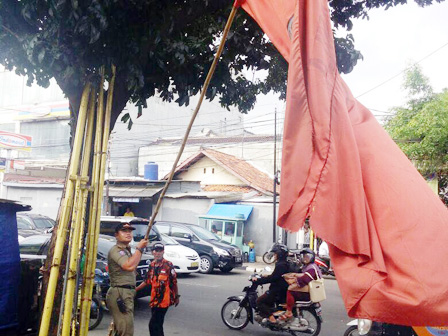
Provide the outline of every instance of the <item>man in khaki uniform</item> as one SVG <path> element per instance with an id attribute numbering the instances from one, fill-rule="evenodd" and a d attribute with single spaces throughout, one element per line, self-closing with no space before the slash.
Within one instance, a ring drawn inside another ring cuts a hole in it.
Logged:
<path id="1" fill-rule="evenodd" d="M 106 299 L 107 305 L 112 315 L 115 328 L 115 335 L 122 336 L 133 336 L 134 328 L 134 299 L 136 292 L 135 288 L 136 284 L 136 276 L 135 272 L 145 247 L 147 246 L 148 240 L 143 239 L 137 244 L 136 251 L 133 256 L 129 244 L 132 240 L 132 231 L 136 229 L 128 223 L 119 223 L 115 229 L 115 237 L 117 241 L 116 245 L 112 247 L 108 254 L 108 264 L 110 280 L 111 285 L 107 293 Z"/>

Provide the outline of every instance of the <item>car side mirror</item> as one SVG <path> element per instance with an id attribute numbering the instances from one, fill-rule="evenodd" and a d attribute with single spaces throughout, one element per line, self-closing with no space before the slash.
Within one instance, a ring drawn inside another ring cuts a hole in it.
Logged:
<path id="1" fill-rule="evenodd" d="M 192 240 L 192 235 L 191 234 L 185 233 L 184 236 L 185 239 L 189 239 L 190 241 L 191 243 L 193 239 Z"/>

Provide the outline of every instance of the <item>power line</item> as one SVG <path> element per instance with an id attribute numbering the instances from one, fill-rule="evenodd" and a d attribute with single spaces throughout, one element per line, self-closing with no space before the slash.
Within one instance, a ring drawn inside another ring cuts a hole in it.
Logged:
<path id="1" fill-rule="evenodd" d="M 434 54 L 442 49 L 448 45 L 448 42 L 443 45 L 424 57 L 418 61 L 414 63 L 410 66 L 404 69 L 399 73 L 393 76 L 381 83 L 372 88 L 357 96 L 354 98 L 358 98 L 378 88 L 387 83 L 393 79 L 399 76 L 409 69 L 413 66 L 421 62 Z"/>

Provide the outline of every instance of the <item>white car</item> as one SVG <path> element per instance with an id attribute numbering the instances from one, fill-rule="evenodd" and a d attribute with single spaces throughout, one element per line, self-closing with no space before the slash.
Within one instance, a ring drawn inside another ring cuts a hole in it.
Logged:
<path id="1" fill-rule="evenodd" d="M 165 248 L 164 258 L 169 261 L 172 262 L 177 273 L 190 273 L 199 271 L 199 263 L 200 259 L 198 253 L 192 249 L 182 245 L 175 240 L 165 234 L 161 234 L 161 238 Z"/>

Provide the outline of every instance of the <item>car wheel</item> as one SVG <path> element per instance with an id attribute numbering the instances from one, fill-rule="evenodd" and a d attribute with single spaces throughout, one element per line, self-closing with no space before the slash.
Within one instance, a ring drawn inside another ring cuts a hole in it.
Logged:
<path id="1" fill-rule="evenodd" d="M 232 271 L 233 267 L 227 266 L 223 267 L 219 269 L 224 273 L 228 273 Z"/>
<path id="2" fill-rule="evenodd" d="M 201 273 L 208 274 L 212 272 L 213 270 L 213 264 L 212 260 L 209 256 L 205 255 L 204 255 L 200 257 L 200 263 L 199 272 Z"/>

